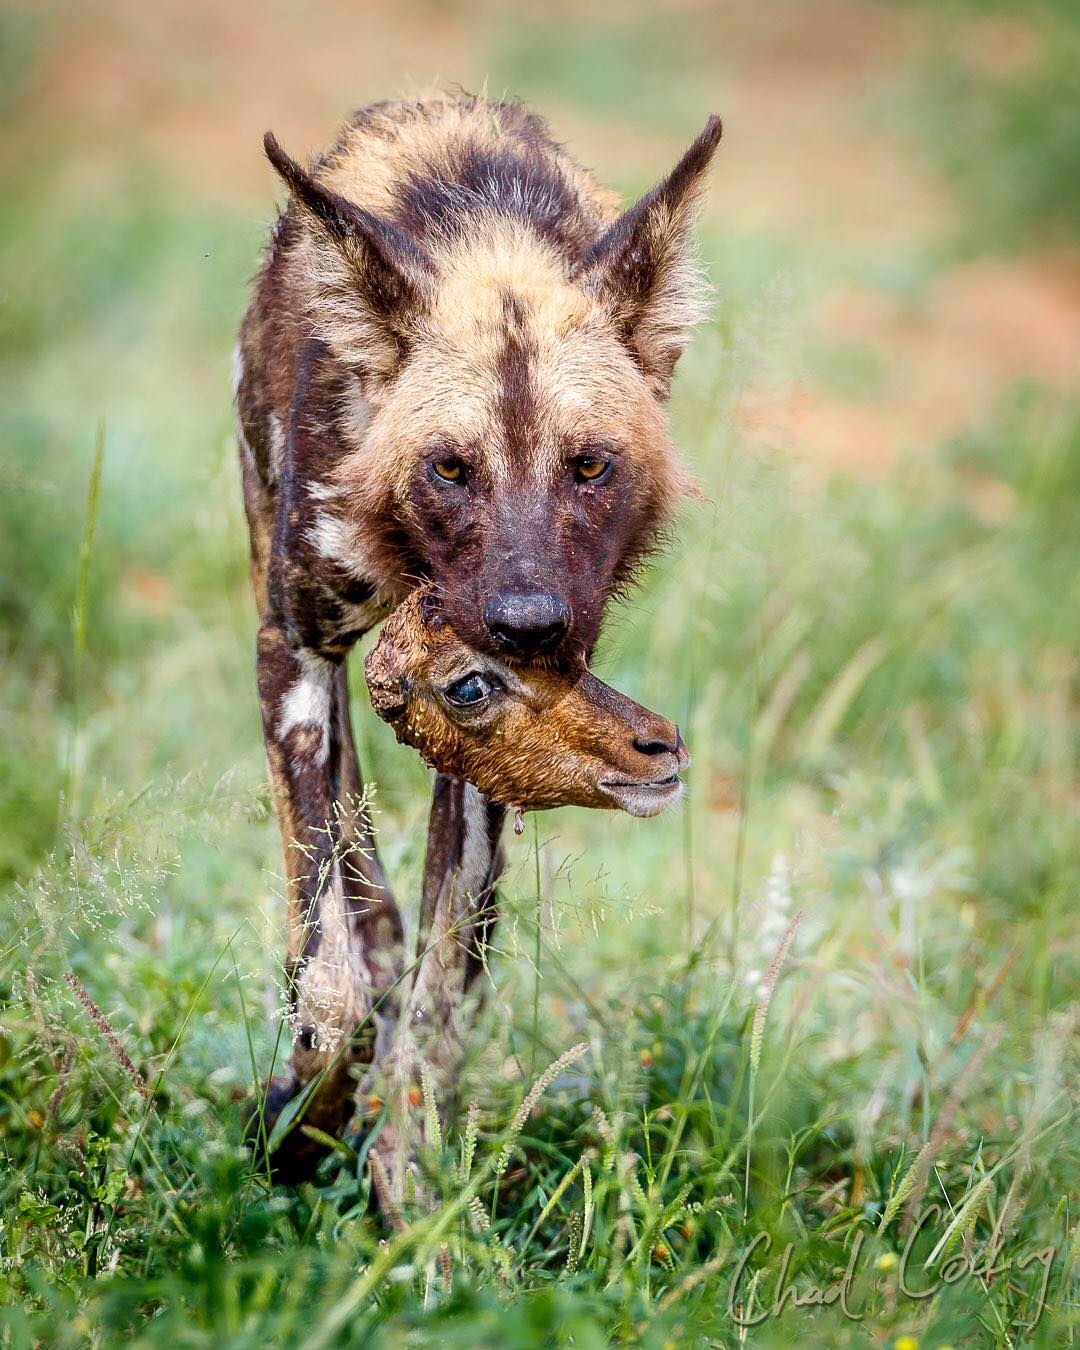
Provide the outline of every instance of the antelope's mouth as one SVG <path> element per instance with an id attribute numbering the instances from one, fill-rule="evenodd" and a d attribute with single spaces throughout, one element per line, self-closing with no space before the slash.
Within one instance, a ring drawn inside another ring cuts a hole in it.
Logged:
<path id="1" fill-rule="evenodd" d="M 599 786 L 614 802 L 621 809 L 634 816 L 649 817 L 659 814 L 681 796 L 684 785 L 676 773 L 655 780 L 643 781 L 600 780 Z"/>

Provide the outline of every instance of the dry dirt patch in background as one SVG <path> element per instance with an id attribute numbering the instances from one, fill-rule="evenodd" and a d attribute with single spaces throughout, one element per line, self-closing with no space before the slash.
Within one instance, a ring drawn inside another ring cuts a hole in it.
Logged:
<path id="1" fill-rule="evenodd" d="M 89 172 L 103 174 L 122 193 L 126 165 L 149 162 L 180 178 L 192 194 L 269 217 L 277 192 L 258 146 L 269 125 L 296 151 L 325 144 L 346 108 L 436 77 L 501 93 L 493 11 L 429 4 L 327 4 L 315 10 L 241 0 L 225 8 L 167 0 L 148 9 L 129 0 L 112 0 L 108 6 L 83 7 L 53 29 L 45 57 L 20 110 L 54 130 L 71 161 L 59 169 L 73 191 Z M 707 210 L 714 230 L 794 238 L 807 258 L 879 258 L 927 250 L 954 225 L 960 209 L 927 161 L 868 108 L 904 67 L 925 58 L 929 35 L 919 13 L 849 0 L 765 0 L 749 8 L 687 1 L 667 7 L 710 55 L 687 66 L 704 112 L 719 109 L 728 126 Z M 1011 380 L 1028 374 L 1060 390 L 1075 385 L 1080 337 L 1080 278 L 1073 260 L 1016 258 L 940 270 L 918 299 L 898 299 L 858 282 L 838 284 L 810 307 L 807 340 L 859 344 L 872 354 L 883 378 L 864 402 L 806 380 L 793 398 L 770 404 L 766 393 L 744 410 L 743 420 L 756 438 L 788 448 L 819 470 L 881 471 L 899 452 L 928 447 L 991 416 L 996 397 Z M 560 135 L 607 179 L 659 172 L 682 148 L 678 137 L 635 122 L 632 107 L 619 124 L 576 103 L 542 107 Z M 1002 50 L 1001 24 L 975 23 L 961 30 L 974 61 L 985 63 Z M 630 12 L 596 3 L 564 13 L 570 42 L 577 14 L 594 21 L 608 9 L 613 32 Z"/>
<path id="2" fill-rule="evenodd" d="M 796 452 L 809 463 L 861 472 L 882 471 L 901 453 L 928 449 L 958 434 L 981 426 L 994 412 L 998 398 L 1015 380 L 1030 376 L 1062 392 L 1076 388 L 1080 365 L 1080 276 L 1066 260 L 995 259 L 945 269 L 918 300 L 900 300 L 878 291 L 845 289 L 828 292 L 815 307 L 806 327 L 826 341 L 858 344 L 872 353 L 883 377 L 872 401 L 862 403 L 838 397 L 817 386 L 807 385 L 795 399 L 758 415 L 761 423 L 777 429 L 775 443 Z"/>

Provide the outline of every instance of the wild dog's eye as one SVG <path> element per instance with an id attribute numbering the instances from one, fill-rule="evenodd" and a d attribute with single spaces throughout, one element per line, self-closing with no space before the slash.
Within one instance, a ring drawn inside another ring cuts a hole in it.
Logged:
<path id="1" fill-rule="evenodd" d="M 464 482 L 466 475 L 466 467 L 463 461 L 454 456 L 432 461 L 432 469 L 436 476 L 445 482 L 460 483 Z"/>
<path id="2" fill-rule="evenodd" d="M 611 460 L 597 455 L 582 455 L 573 464 L 576 481 L 594 483 L 605 477 L 611 468 Z"/>
<path id="3" fill-rule="evenodd" d="M 452 682 L 444 691 L 447 701 L 457 707 L 467 707 L 476 705 L 487 700 L 501 686 L 497 678 L 477 671 Z"/>

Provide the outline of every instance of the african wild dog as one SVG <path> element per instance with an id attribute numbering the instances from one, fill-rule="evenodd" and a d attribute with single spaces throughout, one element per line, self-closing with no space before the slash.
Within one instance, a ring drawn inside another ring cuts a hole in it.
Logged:
<path id="1" fill-rule="evenodd" d="M 542 121 L 518 104 L 442 96 L 363 108 L 306 172 L 267 135 L 265 150 L 292 197 L 275 226 L 242 328 L 237 356 L 236 396 L 253 580 L 259 610 L 258 683 L 274 799 L 285 847 L 290 919 L 289 968 L 296 1036 L 289 1079 L 275 1084 L 270 1108 L 322 1070 L 331 1070 L 306 1118 L 333 1129 L 349 1108 L 350 1064 L 386 1052 L 392 1027 L 388 994 L 403 969 L 401 920 L 375 852 L 351 733 L 344 659 L 352 644 L 418 582 L 433 582 L 453 631 L 470 646 L 525 663 L 588 659 L 606 602 L 654 544 L 686 482 L 666 429 L 663 401 L 703 293 L 691 239 L 705 172 L 721 134 L 714 117 L 667 177 L 627 211 L 550 137 Z M 482 936 L 490 927 L 504 811 L 458 779 L 438 775 L 430 826 L 419 947 L 433 948 L 417 969 L 409 1006 L 448 1067 L 457 1051 L 456 1005 L 480 968 Z M 374 1050 L 349 1038 L 381 997 Z"/>

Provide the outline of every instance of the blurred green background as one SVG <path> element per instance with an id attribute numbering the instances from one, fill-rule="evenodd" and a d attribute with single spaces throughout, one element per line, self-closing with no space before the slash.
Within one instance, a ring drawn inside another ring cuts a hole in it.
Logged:
<path id="1" fill-rule="evenodd" d="M 440 1303 L 401 1277 L 394 1297 L 356 1308 L 347 1335 L 461 1336 L 463 1344 L 539 1342 L 733 1335 L 706 1264 L 761 1226 L 804 1234 L 846 1213 L 820 1254 L 825 1269 L 930 1139 L 952 1195 L 972 1195 L 1002 1151 L 1029 1142 L 978 1194 L 969 1240 L 1006 1216 L 1011 1243 L 1055 1242 L 1062 1253 L 1039 1336 L 1076 1335 L 1067 1267 L 1076 1236 L 1075 1052 L 1080 501 L 1080 12 L 1074 4 L 761 0 L 755 4 L 236 3 L 3 7 L 0 589 L 0 977 L 3 1336 L 97 1339 L 139 1333 L 236 1344 L 300 1339 L 316 1294 L 338 1293 L 378 1229 L 354 1215 L 349 1256 L 328 1237 L 357 1187 L 281 1199 L 244 1172 L 236 1103 L 271 1054 L 282 914 L 252 675 L 254 626 L 229 403 L 229 353 L 278 192 L 259 145 L 268 126 L 295 155 L 323 146 L 350 107 L 440 81 L 527 99 L 601 179 L 633 198 L 666 170 L 712 111 L 726 123 L 700 236 L 717 301 L 676 379 L 672 423 L 703 490 L 640 592 L 613 613 L 597 661 L 604 678 L 680 720 L 695 758 L 686 807 L 653 823 L 562 811 L 539 820 L 537 893 L 530 833 L 511 844 L 505 910 L 474 1081 L 486 1110 L 512 1101 L 524 1063 L 588 1038 L 595 1057 L 570 1101 L 605 1101 L 640 1156 L 634 1124 L 681 1101 L 688 1113 L 667 1173 L 642 1193 L 662 1210 L 690 1177 L 749 1213 L 629 1263 L 615 1283 L 598 1250 L 558 1285 L 548 1273 L 562 1227 L 526 1234 L 553 1189 L 551 1156 L 575 1156 L 555 1119 L 491 1242 L 514 1250 L 501 1286 L 456 1248 L 458 1302 Z M 415 911 L 429 774 L 372 715 L 354 670 L 361 756 L 375 787 L 384 856 L 409 913 Z M 1012 1344 L 1032 1293 L 959 1289 L 948 1306 L 891 1299 L 884 1273 L 875 1312 L 879 1343 L 904 1330 Z M 737 1063 L 764 970 L 796 905 L 806 913 L 770 1016 L 777 1068 L 772 1111 L 756 1124 Z M 151 1125 L 136 1128 L 128 1083 L 59 975 L 76 970 L 160 1095 Z M 760 1141 L 747 1205 L 718 1135 Z M 688 1091 L 681 1068 L 715 1012 L 708 1068 Z M 690 1271 L 705 1270 L 693 1293 L 657 1308 Z M 808 1335 L 805 1312 L 774 1333 Z"/>

